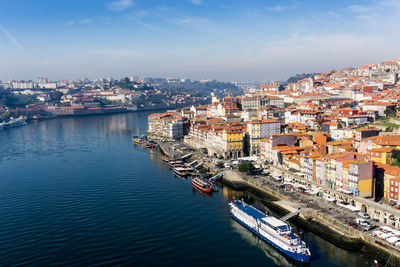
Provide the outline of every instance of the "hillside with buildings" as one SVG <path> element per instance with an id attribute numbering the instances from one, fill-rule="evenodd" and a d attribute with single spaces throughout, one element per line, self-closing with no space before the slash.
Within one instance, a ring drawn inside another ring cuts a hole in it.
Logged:
<path id="1" fill-rule="evenodd" d="M 206 151 L 210 157 L 229 160 L 252 156 L 264 166 L 272 165 L 281 170 L 288 180 L 301 177 L 313 184 L 343 200 L 362 199 L 374 202 L 378 201 L 389 207 L 400 207 L 400 168 L 396 157 L 400 148 L 400 116 L 398 112 L 400 96 L 400 59 L 317 74 L 286 85 L 282 91 L 278 83 L 261 84 L 258 88 L 250 87 L 240 97 L 229 94 L 221 99 L 213 95 L 211 104 L 198 106 L 194 105 L 166 113 L 160 113 L 149 116 L 149 134 L 172 139 L 182 139 L 192 147 Z M 392 213 L 381 214 L 379 210 L 371 208 L 367 211 L 367 204 L 361 209 L 368 212 L 372 218 L 380 218 L 383 223 L 400 229 L 400 216 L 395 208 Z"/>

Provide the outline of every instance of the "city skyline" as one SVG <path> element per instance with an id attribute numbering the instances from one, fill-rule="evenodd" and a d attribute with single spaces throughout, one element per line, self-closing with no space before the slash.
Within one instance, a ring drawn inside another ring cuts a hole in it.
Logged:
<path id="1" fill-rule="evenodd" d="M 340 1 L 315 4 L 311 1 L 220 1 L 192 0 L 163 2 L 134 0 L 69 2 L 29 1 L 12 1 L 2 0 L 0 4 L 0 56 L 5 64 L 0 64 L 0 80 L 27 80 L 45 76 L 53 80 L 64 79 L 74 79 L 85 76 L 92 80 L 101 77 L 120 77 L 129 75 L 153 77 L 172 77 L 246 82 L 272 79 L 284 80 L 297 73 L 329 71 L 336 68 L 351 67 L 393 59 L 399 56 L 397 48 L 399 37 L 394 34 L 400 25 L 397 15 L 400 5 L 397 1 Z"/>

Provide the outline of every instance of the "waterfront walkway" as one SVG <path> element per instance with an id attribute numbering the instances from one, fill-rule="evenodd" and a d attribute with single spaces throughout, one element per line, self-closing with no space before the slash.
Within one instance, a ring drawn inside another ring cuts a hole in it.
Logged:
<path id="1" fill-rule="evenodd" d="M 223 170 L 224 176 L 224 181 L 240 187 L 245 186 L 253 187 L 259 190 L 277 198 L 277 201 L 270 202 L 290 212 L 294 211 L 301 207 L 300 218 L 308 222 L 315 222 L 336 233 L 334 238 L 352 240 L 361 240 L 386 251 L 385 253 L 393 253 L 398 256 L 400 254 L 398 249 L 386 244 L 383 246 L 378 244 L 376 240 L 371 236 L 369 232 L 362 232 L 349 226 L 350 221 L 353 223 L 357 217 L 356 213 L 347 209 L 325 200 L 324 198 L 305 194 L 283 187 L 281 183 L 275 182 L 270 176 L 260 175 L 248 175 L 239 172 L 236 168 L 232 169 L 220 168 L 215 165 L 215 160 L 198 150 L 188 147 L 179 142 L 167 142 L 161 144 L 160 149 L 169 156 L 176 155 L 178 150 L 181 156 L 185 152 L 189 151 L 193 154 L 193 158 L 200 160 L 204 162 L 204 167 L 214 174 L 219 173 Z M 284 173 L 289 173 L 270 164 L 269 168 L 274 168 Z M 231 164 L 228 160 L 222 162 Z"/>

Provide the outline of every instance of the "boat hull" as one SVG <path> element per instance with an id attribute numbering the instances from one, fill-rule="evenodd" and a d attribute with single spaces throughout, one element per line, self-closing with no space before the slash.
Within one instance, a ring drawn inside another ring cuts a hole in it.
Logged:
<path id="1" fill-rule="evenodd" d="M 182 172 L 178 171 L 177 171 L 174 169 L 173 171 L 175 175 L 183 178 L 187 178 L 189 175 L 189 173 L 185 171 Z"/>
<path id="2" fill-rule="evenodd" d="M 207 188 L 204 188 L 198 185 L 192 181 L 192 186 L 197 189 L 203 192 L 209 193 L 213 190 L 212 189 L 211 187 Z"/>
<path id="3" fill-rule="evenodd" d="M 306 256 L 302 254 L 299 254 L 292 252 L 287 251 L 278 246 L 262 235 L 237 217 L 233 214 L 231 213 L 232 218 L 234 219 L 249 230 L 251 231 L 263 240 L 286 256 L 294 260 L 302 262 L 307 263 L 310 261 L 310 255 Z"/>

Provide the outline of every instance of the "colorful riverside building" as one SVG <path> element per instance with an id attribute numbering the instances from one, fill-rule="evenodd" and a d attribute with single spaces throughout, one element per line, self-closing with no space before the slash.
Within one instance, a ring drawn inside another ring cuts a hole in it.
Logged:
<path id="1" fill-rule="evenodd" d="M 395 148 L 391 147 L 383 147 L 381 148 L 375 148 L 368 150 L 368 154 L 371 159 L 375 162 L 378 163 L 387 164 L 391 164 L 392 162 L 392 153 Z"/>
<path id="2" fill-rule="evenodd" d="M 270 119 L 256 120 L 258 119 L 247 122 L 247 132 L 249 151 L 250 156 L 256 155 L 260 155 L 260 140 L 268 137 L 274 134 L 280 134 L 280 130 L 281 126 L 279 119 Z"/>
<path id="3" fill-rule="evenodd" d="M 188 119 L 176 112 L 168 112 L 164 113 L 158 113 L 152 114 L 148 116 L 148 134 L 156 135 L 156 136 L 173 139 L 178 139 L 183 137 L 187 132 L 190 126 Z"/>
<path id="4" fill-rule="evenodd" d="M 388 199 L 391 201 L 395 201 L 393 202 L 399 203 L 400 201 L 400 196 L 399 198 L 400 190 L 400 177 L 398 177 L 390 180 L 389 185 L 389 190 Z"/>
<path id="5" fill-rule="evenodd" d="M 184 141 L 197 149 L 203 148 L 207 148 L 208 155 L 221 158 L 228 159 L 238 158 L 244 156 L 244 139 L 245 125 L 238 123 L 227 123 L 219 118 L 214 118 L 212 119 L 205 119 L 194 122 L 191 126 L 189 138 Z"/>
<path id="6" fill-rule="evenodd" d="M 368 153 L 368 149 L 369 150 L 377 148 L 391 147 L 393 148 L 400 149 L 400 135 L 384 135 L 382 136 L 374 136 L 369 138 L 363 139 L 360 143 L 359 152 L 362 153 Z"/>
<path id="7" fill-rule="evenodd" d="M 242 125 L 227 125 L 229 126 L 225 126 L 222 132 L 223 144 L 224 155 L 225 159 L 238 158 L 243 156 L 244 142 L 243 138 L 244 134 L 244 129 Z"/>
<path id="8" fill-rule="evenodd" d="M 390 182 L 394 179 L 400 178 L 400 167 L 396 166 L 391 166 L 387 164 L 376 163 L 377 169 L 382 169 L 384 174 L 383 179 L 384 182 L 383 195 L 385 199 L 390 200 L 390 189 L 392 182 Z"/>
<path id="9" fill-rule="evenodd" d="M 374 180 L 373 163 L 364 159 L 359 160 L 348 160 L 342 161 L 337 163 L 335 182 L 335 189 L 341 192 L 354 195 L 355 197 L 359 196 L 364 197 L 373 197 L 374 193 Z"/>

